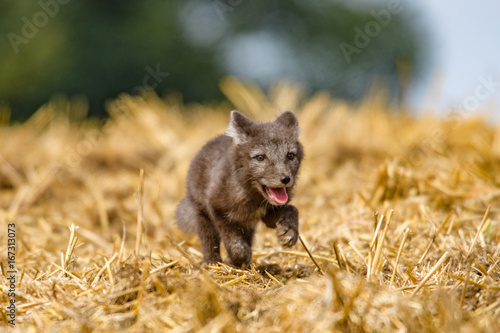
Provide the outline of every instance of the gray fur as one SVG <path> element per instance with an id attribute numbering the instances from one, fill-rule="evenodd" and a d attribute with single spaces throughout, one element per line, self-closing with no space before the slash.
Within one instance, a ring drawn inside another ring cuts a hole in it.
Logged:
<path id="1" fill-rule="evenodd" d="M 303 156 L 303 148 L 298 139 L 299 131 L 297 118 L 293 112 L 287 110 L 273 122 L 256 123 L 236 111 L 232 111 L 226 134 L 217 137 L 208 142 L 193 159 L 188 173 L 186 197 L 182 200 L 177 209 L 176 216 L 180 227 L 184 230 L 190 232 L 196 231 L 201 241 L 205 263 L 221 262 L 220 245 L 221 240 L 228 253 L 227 262 L 238 267 L 245 267 L 251 263 L 252 253 L 251 247 L 256 226 L 259 221 L 263 221 L 269 228 L 276 228 L 277 237 L 282 245 L 290 246 L 296 243 L 298 236 L 298 210 L 289 204 Z M 285 188 L 289 200 L 281 205 L 272 199 L 266 191 L 265 186 L 272 188 Z M 289 177 L 290 181 L 284 185 L 282 177 Z M 259 155 L 265 156 L 261 161 Z"/>

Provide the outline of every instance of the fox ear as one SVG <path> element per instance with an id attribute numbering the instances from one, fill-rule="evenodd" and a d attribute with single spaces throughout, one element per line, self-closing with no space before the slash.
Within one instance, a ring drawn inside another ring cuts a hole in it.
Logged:
<path id="1" fill-rule="evenodd" d="M 298 120 L 294 112 L 290 111 L 285 111 L 277 118 L 275 122 L 280 124 L 293 131 L 296 136 L 300 135 L 299 134 Z"/>
<path id="2" fill-rule="evenodd" d="M 234 144 L 239 144 L 245 142 L 248 137 L 249 133 L 249 129 L 255 124 L 252 120 L 248 118 L 239 112 L 235 110 L 233 110 L 230 115 L 230 119 L 229 124 L 226 131 L 226 135 L 233 138 Z"/>

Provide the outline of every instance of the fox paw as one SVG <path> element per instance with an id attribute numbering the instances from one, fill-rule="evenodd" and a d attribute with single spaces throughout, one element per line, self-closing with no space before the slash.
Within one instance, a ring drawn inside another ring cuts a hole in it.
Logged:
<path id="1" fill-rule="evenodd" d="M 252 252 L 251 247 L 245 244 L 235 242 L 229 245 L 227 249 L 228 252 L 227 263 L 235 267 L 243 269 L 247 268 L 250 264 L 252 259 Z"/>
<path id="2" fill-rule="evenodd" d="M 289 247 L 290 247 L 296 244 L 298 237 L 298 230 L 293 226 L 278 223 L 276 227 L 276 232 L 278 240 L 282 246 Z"/>

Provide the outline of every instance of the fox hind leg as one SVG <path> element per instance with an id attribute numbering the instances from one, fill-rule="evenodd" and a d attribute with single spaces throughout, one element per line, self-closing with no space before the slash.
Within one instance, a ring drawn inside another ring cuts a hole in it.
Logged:
<path id="1" fill-rule="evenodd" d="M 198 212 L 198 219 L 197 232 L 202 244 L 203 262 L 208 264 L 222 262 L 220 251 L 220 244 L 221 240 L 220 237 L 219 232 L 208 216 L 207 216 L 202 212 Z"/>
<path id="2" fill-rule="evenodd" d="M 218 231 L 209 218 L 209 217 L 196 207 L 188 196 L 186 196 L 179 205 L 176 212 L 176 216 L 179 226 L 183 231 L 192 233 L 196 232 L 201 241 L 203 256 L 203 263 L 213 263 L 222 262 L 220 254 L 220 236 Z"/>

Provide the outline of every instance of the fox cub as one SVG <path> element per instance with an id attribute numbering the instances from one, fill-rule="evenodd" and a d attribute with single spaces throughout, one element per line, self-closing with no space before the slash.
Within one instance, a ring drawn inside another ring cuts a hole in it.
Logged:
<path id="1" fill-rule="evenodd" d="M 223 243 L 228 255 L 227 262 L 235 267 L 247 267 L 252 261 L 252 243 L 257 223 L 262 220 L 268 228 L 276 228 L 277 238 L 283 246 L 294 246 L 298 238 L 298 224 L 299 214 L 297 208 L 289 204 L 301 162 L 304 156 L 303 147 L 298 140 L 299 133 L 298 120 L 293 112 L 287 111 L 281 114 L 274 122 L 256 123 L 237 111 L 232 111 L 226 133 L 209 141 L 194 158 L 190 166 L 187 179 L 187 194 L 177 208 L 176 215 L 179 226 L 185 231 L 197 233 L 200 239 L 205 263 L 213 263 L 222 262 L 219 243 Z"/>

